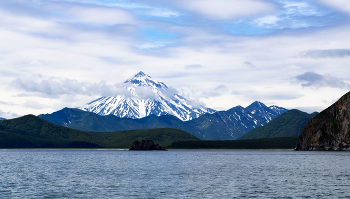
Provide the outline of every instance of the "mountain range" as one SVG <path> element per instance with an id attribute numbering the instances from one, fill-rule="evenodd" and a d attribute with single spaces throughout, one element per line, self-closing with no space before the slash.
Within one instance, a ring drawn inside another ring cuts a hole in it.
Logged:
<path id="1" fill-rule="evenodd" d="M 156 80 L 141 71 L 132 78 L 126 80 L 122 86 L 125 90 L 114 96 L 104 96 L 97 99 L 80 108 L 80 109 L 102 115 L 114 115 L 121 118 L 130 118 L 134 119 L 141 118 L 151 115 L 161 116 L 162 115 L 173 115 L 182 120 L 187 121 L 198 117 L 206 113 L 214 113 L 215 110 L 205 107 L 195 100 L 189 100 L 178 94 L 175 89 L 170 89 L 163 83 Z"/>
<path id="2" fill-rule="evenodd" d="M 50 114 L 44 114 L 37 116 L 29 115 L 9 120 L 0 117 L 0 147 L 77 147 L 110 147 L 114 148 L 121 147 L 128 147 L 129 143 L 136 139 L 154 139 L 169 145 L 175 142 L 187 145 L 187 141 L 192 140 L 191 146 L 200 147 L 205 145 L 197 139 L 204 140 L 251 140 L 263 138 L 274 138 L 273 143 L 281 141 L 287 143 L 288 148 L 296 137 L 302 133 L 298 140 L 297 150 L 319 150 L 323 149 L 342 150 L 350 150 L 348 127 L 348 111 L 345 107 L 349 107 L 348 93 L 332 106 L 319 114 L 315 112 L 310 114 L 296 110 L 289 110 L 276 106 L 267 106 L 261 102 L 256 101 L 246 107 L 237 106 L 225 111 L 216 111 L 202 105 L 195 100 L 189 100 L 181 96 L 173 89 L 169 89 L 165 84 L 154 79 L 140 71 L 134 77 L 127 80 L 123 83 L 123 91 L 114 96 L 105 96 L 97 99 L 80 108 L 65 108 Z M 261 143 L 269 140 L 260 140 L 251 142 L 235 142 L 235 145 L 240 143 L 246 146 L 250 143 Z M 216 145 L 222 142 L 207 142 L 208 146 Z M 310 138 L 318 136 L 320 140 L 311 142 Z M 233 147 L 232 143 L 228 143 L 227 147 Z M 317 131 L 323 134 L 313 135 Z M 331 131 L 336 133 L 328 135 Z"/>
<path id="3" fill-rule="evenodd" d="M 172 115 L 160 115 L 162 116 L 151 115 L 139 119 L 123 118 L 113 115 L 102 116 L 97 114 L 76 109 L 66 108 L 51 114 L 46 114 L 40 115 L 38 116 L 50 122 L 63 126 L 86 131 L 104 132 L 137 129 L 166 128 L 173 128 L 183 130 L 203 140 L 235 140 L 251 130 L 259 126 L 262 126 L 283 113 L 287 111 L 287 109 L 276 106 L 272 106 L 268 107 L 260 102 L 256 101 L 247 107 L 237 106 L 226 111 L 218 111 L 211 114 L 207 113 L 197 118 L 187 121 L 183 121 Z"/>
<path id="4" fill-rule="evenodd" d="M 51 123 L 33 115 L 28 115 L 21 117 L 4 121 L 0 121 L 0 148 L 129 148 L 131 144 L 136 140 L 151 140 L 167 148 L 181 148 L 179 149 L 192 148 L 194 149 L 199 148 L 236 149 L 253 149 L 294 148 L 297 137 L 273 138 L 242 140 L 218 141 L 202 141 L 186 132 L 177 129 L 165 128 L 111 132 L 89 132 L 76 130 Z"/>

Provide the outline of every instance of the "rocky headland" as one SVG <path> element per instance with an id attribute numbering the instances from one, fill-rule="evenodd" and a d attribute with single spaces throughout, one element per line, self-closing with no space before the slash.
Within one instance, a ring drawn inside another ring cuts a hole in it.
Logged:
<path id="1" fill-rule="evenodd" d="M 129 150 L 141 150 L 145 151 L 152 150 L 161 150 L 166 151 L 166 149 L 162 147 L 158 144 L 156 144 L 151 140 L 142 140 L 141 142 L 137 140 L 133 142 Z"/>
<path id="2" fill-rule="evenodd" d="M 299 136 L 295 150 L 306 151 L 304 150 L 324 151 L 322 150 L 344 151 L 342 150 L 350 151 L 350 130 L 349 126 L 350 120 L 350 91 L 332 105 L 317 115 L 307 123 L 304 127 L 300 136 Z"/>

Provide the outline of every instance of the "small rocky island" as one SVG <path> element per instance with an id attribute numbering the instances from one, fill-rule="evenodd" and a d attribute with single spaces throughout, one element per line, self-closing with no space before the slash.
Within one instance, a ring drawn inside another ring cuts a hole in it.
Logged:
<path id="1" fill-rule="evenodd" d="M 318 151 L 322 150 L 345 151 L 343 150 L 349 151 L 350 149 L 350 91 L 332 105 L 317 115 L 307 123 L 304 127 L 300 136 L 299 136 L 295 150 L 299 150 L 304 151 L 309 150 Z"/>
<path id="2" fill-rule="evenodd" d="M 162 147 L 158 144 L 153 144 L 155 143 L 151 140 L 142 140 L 141 142 L 137 140 L 133 142 L 130 149 L 128 150 L 140 150 L 144 151 L 155 150 L 159 150 L 166 151 L 166 149 Z"/>

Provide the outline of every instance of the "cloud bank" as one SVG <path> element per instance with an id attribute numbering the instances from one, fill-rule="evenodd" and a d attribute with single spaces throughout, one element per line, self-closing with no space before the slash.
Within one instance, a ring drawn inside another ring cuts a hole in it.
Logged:
<path id="1" fill-rule="evenodd" d="M 239 105 L 245 106 L 256 100 L 263 99 L 263 102 L 288 107 L 314 106 L 325 107 L 329 105 L 331 96 L 339 96 L 348 90 L 349 59 L 350 29 L 347 1 L 309 0 L 311 1 L 285 0 L 268 1 L 264 0 L 167 0 L 135 0 L 131 1 L 117 0 L 113 1 L 97 0 L 13 0 L 0 2 L 0 72 L 0 110 L 21 114 L 51 112 L 63 107 L 78 107 L 102 95 L 128 94 L 117 83 L 131 77 L 141 70 L 172 87 L 182 90 L 189 90 L 187 98 L 199 98 L 214 108 L 219 106 L 227 109 Z M 30 74 L 42 73 L 41 77 L 29 78 Z M 151 96 L 151 91 L 139 91 L 145 96 Z M 290 84 L 291 78 L 299 84 Z M 306 71 L 318 71 L 307 74 Z M 11 87 L 6 86 L 11 82 Z"/>
<path id="2" fill-rule="evenodd" d="M 277 6 L 271 3 L 265 1 L 253 0 L 243 0 L 245 1 L 237 0 L 229 0 L 231 1 L 223 0 L 190 0 L 192 1 L 179 0 L 179 6 L 186 10 L 193 11 L 200 14 L 218 19 L 231 19 L 240 17 L 244 17 L 271 13 L 277 10 Z"/>
<path id="3" fill-rule="evenodd" d="M 322 75 L 312 72 L 306 72 L 306 73 L 299 75 L 295 77 L 299 82 L 303 82 L 301 85 L 301 86 L 306 87 L 318 88 L 325 87 L 337 88 L 346 89 L 350 89 L 350 84 L 347 83 L 343 80 L 339 78 L 328 75 Z"/>
<path id="4" fill-rule="evenodd" d="M 335 9 L 339 10 L 348 14 L 350 14 L 350 5 L 348 1 L 346 0 L 330 0 L 332 1 L 326 0 L 314 0 L 320 2 L 327 6 L 329 6 Z"/>
<path id="5" fill-rule="evenodd" d="M 242 64 L 246 67 L 251 68 L 256 68 L 256 67 L 252 62 L 246 61 Z"/>
<path id="6" fill-rule="evenodd" d="M 52 77 L 48 79 L 35 80 L 18 78 L 18 79 L 12 81 L 10 85 L 13 88 L 28 92 L 40 93 L 49 98 L 55 98 L 61 95 L 84 95 L 93 96 L 97 95 L 108 96 L 114 96 L 119 94 L 129 96 L 131 96 L 129 91 L 125 89 L 126 84 L 116 84 L 112 85 L 108 84 L 104 81 L 99 82 L 101 83 L 80 82 L 76 80 L 70 79 L 64 78 L 66 79 Z M 145 93 L 141 91 L 140 93 Z"/>
<path id="7" fill-rule="evenodd" d="M 204 68 L 205 67 L 199 64 L 189 64 L 191 65 L 186 65 L 185 68 L 186 69 L 192 70 Z"/>
<path id="8" fill-rule="evenodd" d="M 308 58 L 318 59 L 325 58 L 340 58 L 349 57 L 350 55 L 350 49 L 329 49 L 325 50 L 310 50 L 305 52 L 301 54 L 301 57 Z"/>

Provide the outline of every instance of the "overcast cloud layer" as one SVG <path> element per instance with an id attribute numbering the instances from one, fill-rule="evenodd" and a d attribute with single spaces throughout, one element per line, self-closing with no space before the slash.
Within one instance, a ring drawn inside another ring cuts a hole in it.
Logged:
<path id="1" fill-rule="evenodd" d="M 238 105 L 246 106 L 257 100 L 269 105 L 276 105 L 291 109 L 296 108 L 310 112 L 323 110 L 333 103 L 350 89 L 350 36 L 350 4 L 345 0 L 311 0 L 307 1 L 287 0 L 266 1 L 262 0 L 194 0 L 190 1 L 180 0 L 78 0 L 0 0 L 0 117 L 11 118 L 27 114 L 49 113 L 67 107 L 79 107 L 103 95 L 129 94 L 123 90 L 122 82 L 141 71 L 177 90 L 183 96 L 197 98 L 208 107 L 220 110 L 225 110 Z"/>

